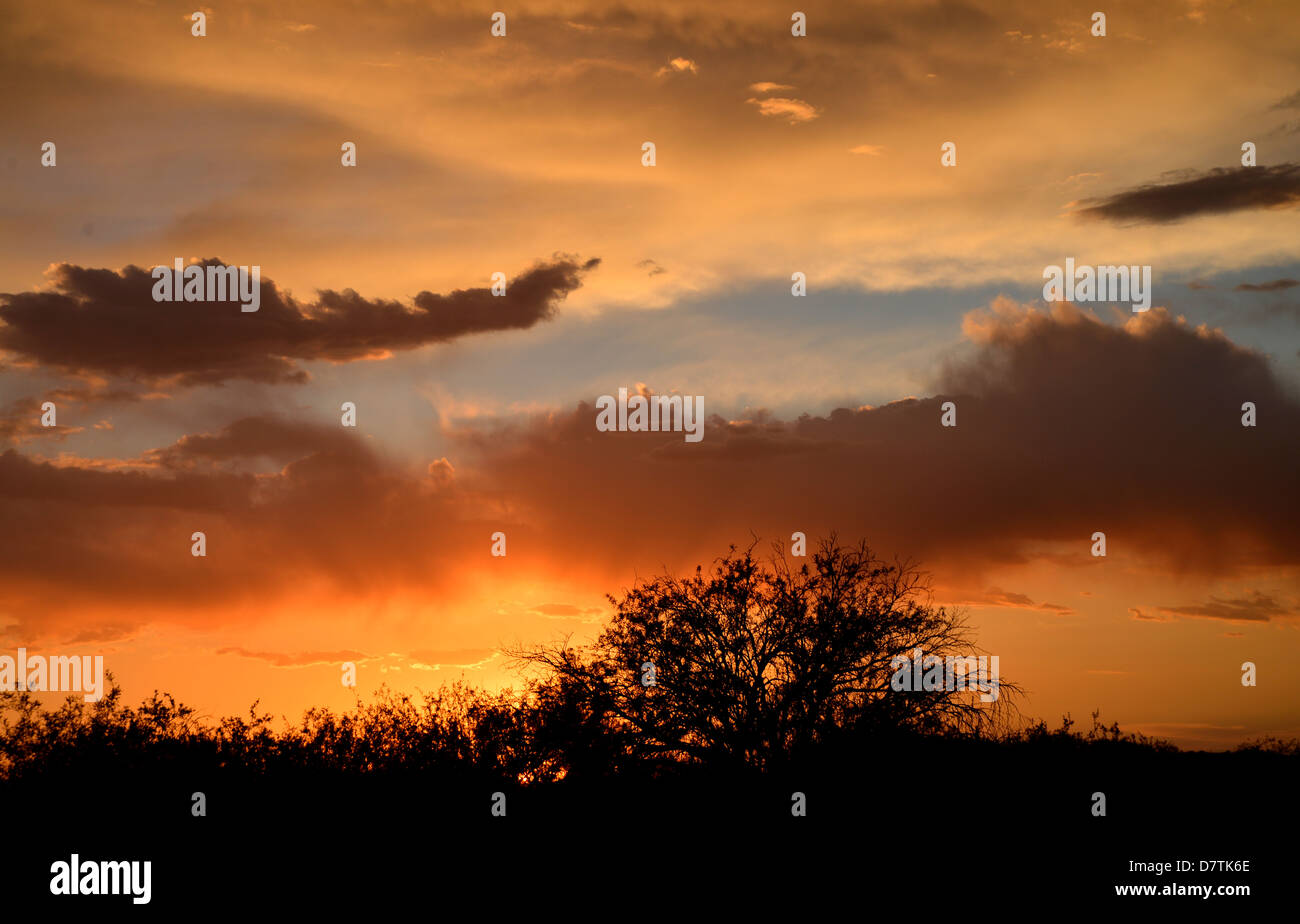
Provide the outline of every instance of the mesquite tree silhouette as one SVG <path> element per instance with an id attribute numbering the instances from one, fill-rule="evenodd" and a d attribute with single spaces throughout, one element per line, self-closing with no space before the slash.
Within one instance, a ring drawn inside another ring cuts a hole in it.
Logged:
<path id="1" fill-rule="evenodd" d="M 543 700 L 563 705 L 564 727 L 583 729 L 583 742 L 554 742 L 558 749 L 577 756 L 599 742 L 602 762 L 610 767 L 629 760 L 672 761 L 764 769 L 802 757 L 814 748 L 887 731 L 982 734 L 1003 728 L 1019 689 L 1002 681 L 996 701 L 986 704 L 972 690 L 892 690 L 893 658 L 913 655 L 966 657 L 978 654 L 961 613 L 931 603 L 925 576 L 907 563 L 884 563 L 864 544 L 845 548 L 832 535 L 807 562 L 793 569 L 778 546 L 767 563 L 733 547 L 707 574 L 701 566 L 689 577 L 664 576 L 635 585 L 621 600 L 609 597 L 616 613 L 591 646 L 577 649 L 567 642 L 511 651 L 521 669 L 541 668 Z"/>

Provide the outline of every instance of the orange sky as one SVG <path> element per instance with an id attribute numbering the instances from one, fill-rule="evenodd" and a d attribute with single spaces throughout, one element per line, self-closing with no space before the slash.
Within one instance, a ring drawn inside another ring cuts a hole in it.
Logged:
<path id="1" fill-rule="evenodd" d="M 645 575 L 706 564 L 730 545 L 837 534 L 922 563 L 939 602 L 964 607 L 1034 716 L 1101 716 L 1191 747 L 1224 747 L 1260 734 L 1300 734 L 1300 497 L 1300 318 L 1295 204 L 1300 201 L 1300 18 L 1291 4 L 1186 1 L 1111 10 L 1104 39 L 1074 4 L 963 2 L 807 6 L 808 36 L 790 36 L 790 9 L 762 3 L 530 3 L 507 9 L 508 36 L 492 38 L 486 9 L 474 5 L 235 3 L 207 10 L 207 36 L 191 36 L 189 12 L 157 4 L 47 3 L 6 12 L 3 158 L 0 274 L 0 651 L 101 654 L 132 699 L 164 688 L 212 716 L 261 706 L 292 718 L 307 705 L 348 705 L 339 663 L 357 661 L 360 692 L 513 681 L 499 647 L 595 633 L 613 594 Z M 178 258 L 261 266 L 263 307 L 152 302 L 147 270 Z M 1044 304 L 1042 270 L 1065 261 L 1152 265 L 1156 307 Z M 704 396 L 707 435 L 598 433 L 593 403 L 621 387 Z M 1256 172 L 1239 171 L 1242 141 L 1257 144 Z M 942 401 L 958 403 L 958 427 L 938 426 Z M 485 292 L 495 271 L 511 279 L 506 299 Z M 1241 402 L 1259 405 L 1259 426 L 1240 427 Z M 340 427 L 341 402 L 357 404 L 358 428 Z M 42 401 L 58 405 L 58 427 L 39 426 Z M 190 556 L 192 531 L 208 534 L 208 557 Z M 1108 535 L 1106 559 L 1088 553 L 1095 529 Z M 1244 660 L 1258 664 L 1259 686 L 1240 686 Z M 506 558 L 488 554 L 495 530 L 508 534 Z M 942 142 L 956 142 L 957 167 L 939 165 Z M 807 274 L 808 297 L 790 296 L 794 271 Z M 340 165 L 342 142 L 357 144 L 357 167 Z M 641 166 L 642 142 L 656 143 L 657 165 Z M 39 162 L 47 140 L 57 142 L 57 167 Z"/>

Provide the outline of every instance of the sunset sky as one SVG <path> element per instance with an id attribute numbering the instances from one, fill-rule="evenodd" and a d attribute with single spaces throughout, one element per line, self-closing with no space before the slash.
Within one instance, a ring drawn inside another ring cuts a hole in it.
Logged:
<path id="1" fill-rule="evenodd" d="M 706 565 L 730 546 L 837 534 L 928 570 L 935 602 L 962 607 L 1034 717 L 1089 714 L 1190 747 L 1224 748 L 1263 734 L 1300 735 L 1300 16 L 1294 1 L 804 3 L 544 2 L 475 4 L 234 2 L 206 6 L 207 36 L 194 37 L 187 5 L 4 2 L 0 60 L 0 653 L 101 654 L 131 700 L 165 689 L 211 717 L 260 707 L 293 719 L 308 705 L 346 706 L 381 686 L 424 691 L 459 678 L 490 688 L 517 682 L 499 648 L 595 634 L 616 594 L 640 578 Z M 149 269 L 179 258 L 261 266 L 262 306 L 153 302 Z M 1043 268 L 1066 262 L 1152 266 L 1153 308 L 1043 302 Z M 597 432 L 595 400 L 622 387 L 704 397 L 706 434 Z M 356 692 L 340 685 L 340 663 L 359 664 Z M 957 403 L 958 427 L 940 427 L 940 404 Z M 792 11 L 807 13 L 807 37 L 790 35 Z M 1108 14 L 1106 37 L 1089 34 L 1095 8 Z M 489 35 L 493 11 L 507 13 L 507 36 Z M 358 427 L 340 426 L 344 401 L 356 402 Z M 193 531 L 207 533 L 207 557 L 190 555 Z M 506 298 L 488 293 L 495 271 L 510 279 Z M 58 427 L 40 426 L 44 401 L 56 403 Z M 1245 660 L 1258 665 L 1258 687 L 1241 686 Z M 1258 405 L 1258 426 L 1240 425 L 1244 401 Z M 806 273 L 807 297 L 791 296 L 791 273 Z M 1094 531 L 1107 533 L 1107 557 L 1090 555 Z M 940 145 L 955 142 L 957 166 L 940 166 Z M 495 531 L 507 533 L 507 556 L 489 555 Z M 57 167 L 40 164 L 45 141 L 57 144 Z M 1240 166 L 1245 141 L 1257 145 L 1257 166 Z M 339 162 L 346 141 L 356 143 L 357 167 Z"/>

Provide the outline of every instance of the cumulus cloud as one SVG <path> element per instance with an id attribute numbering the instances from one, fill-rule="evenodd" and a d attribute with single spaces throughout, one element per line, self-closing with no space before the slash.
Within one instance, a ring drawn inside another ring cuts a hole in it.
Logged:
<path id="1" fill-rule="evenodd" d="M 656 75 L 661 77 L 671 74 L 681 74 L 688 73 L 693 75 L 698 73 L 698 66 L 696 62 L 690 59 L 682 57 L 675 57 L 657 71 Z"/>
<path id="2" fill-rule="evenodd" d="M 434 597 L 455 592 L 467 573 L 487 562 L 485 538 L 498 528 L 510 534 L 512 570 L 532 564 L 552 575 L 581 563 L 584 575 L 627 575 L 629 567 L 691 566 L 755 535 L 867 536 L 878 550 L 914 558 L 949 575 L 1039 559 L 1086 568 L 1094 529 L 1108 535 L 1108 560 L 1132 567 L 1224 577 L 1263 567 L 1300 566 L 1300 497 L 1294 489 L 1294 461 L 1300 454 L 1300 402 L 1280 385 L 1265 357 L 1158 308 L 1113 325 L 1062 302 L 1047 312 L 1001 300 L 965 319 L 966 351 L 937 368 L 931 396 L 781 420 L 764 413 L 730 420 L 710 415 L 701 443 L 686 443 L 679 433 L 597 432 L 594 403 L 531 417 L 473 420 L 446 430 L 447 459 L 411 469 L 380 457 L 349 432 L 273 418 L 248 418 L 146 453 L 125 470 L 99 470 L 67 459 L 58 464 L 7 451 L 0 464 L 0 607 L 22 616 L 33 599 L 77 629 L 76 604 L 148 604 L 187 613 L 239 599 L 264 601 L 308 583 L 347 596 L 401 586 Z M 1149 611 L 1156 620 L 1188 615 L 1246 620 L 1282 614 L 1265 599 L 1245 597 Z M 994 589 L 985 600 L 1064 614 L 1069 608 Z M 210 556 L 198 568 L 187 552 L 190 532 L 206 529 Z M 1259 427 L 1240 426 L 1240 403 L 1248 398 L 1259 407 Z M 573 618 L 567 604 L 542 604 L 533 611 L 549 618 Z M 944 401 L 956 402 L 957 427 L 939 426 Z M 272 473 L 244 470 L 249 459 L 275 462 Z"/>
<path id="3" fill-rule="evenodd" d="M 678 434 L 594 433 L 595 408 L 585 403 L 572 413 L 545 415 L 526 425 L 474 428 L 461 435 L 466 445 L 481 449 L 476 476 L 489 478 L 565 547 L 584 548 L 595 560 L 618 558 L 631 534 L 648 549 L 677 548 L 690 541 L 702 553 L 755 531 L 766 536 L 787 535 L 793 524 L 809 534 L 868 535 L 880 547 L 951 567 L 960 563 L 1024 562 L 1055 542 L 1079 551 L 1070 561 L 1088 560 L 1088 537 L 1104 523 L 1112 556 L 1131 556 L 1172 569 L 1226 573 L 1243 566 L 1300 563 L 1300 521 L 1292 469 L 1300 444 L 1300 404 L 1278 384 L 1267 359 L 1208 329 L 1193 328 L 1159 308 L 1114 326 L 1063 304 L 1046 313 L 1003 301 L 967 317 L 965 333 L 974 351 L 941 367 L 931 396 L 783 421 L 767 417 L 730 421 L 710 416 L 702 443 L 686 445 Z M 1240 427 L 1243 395 L 1267 409 L 1268 427 Z M 941 403 L 957 404 L 958 427 L 940 427 Z"/>

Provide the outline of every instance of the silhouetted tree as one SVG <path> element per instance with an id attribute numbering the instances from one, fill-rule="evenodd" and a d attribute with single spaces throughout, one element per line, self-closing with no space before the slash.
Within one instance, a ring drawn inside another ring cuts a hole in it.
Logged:
<path id="1" fill-rule="evenodd" d="M 779 548 L 767 564 L 733 548 L 708 575 L 700 567 L 688 578 L 665 576 L 636 585 L 620 600 L 609 597 L 617 612 L 589 649 L 563 643 L 511 652 L 523 666 L 540 666 L 551 685 L 550 695 L 583 733 L 584 741 L 600 740 L 606 750 L 633 760 L 682 760 L 766 768 L 833 741 L 888 729 L 928 732 L 984 733 L 997 726 L 1017 688 L 1004 682 L 994 703 L 981 703 L 977 693 L 964 690 L 898 691 L 891 689 L 895 656 L 910 658 L 918 647 L 926 656 L 976 656 L 961 615 L 929 603 L 924 577 L 911 566 L 881 562 L 864 544 L 844 548 L 832 537 L 804 564 L 793 571 Z M 574 742 L 554 742 L 559 751 L 578 753 Z M 653 665 L 654 685 L 646 685 L 647 664 Z"/>

